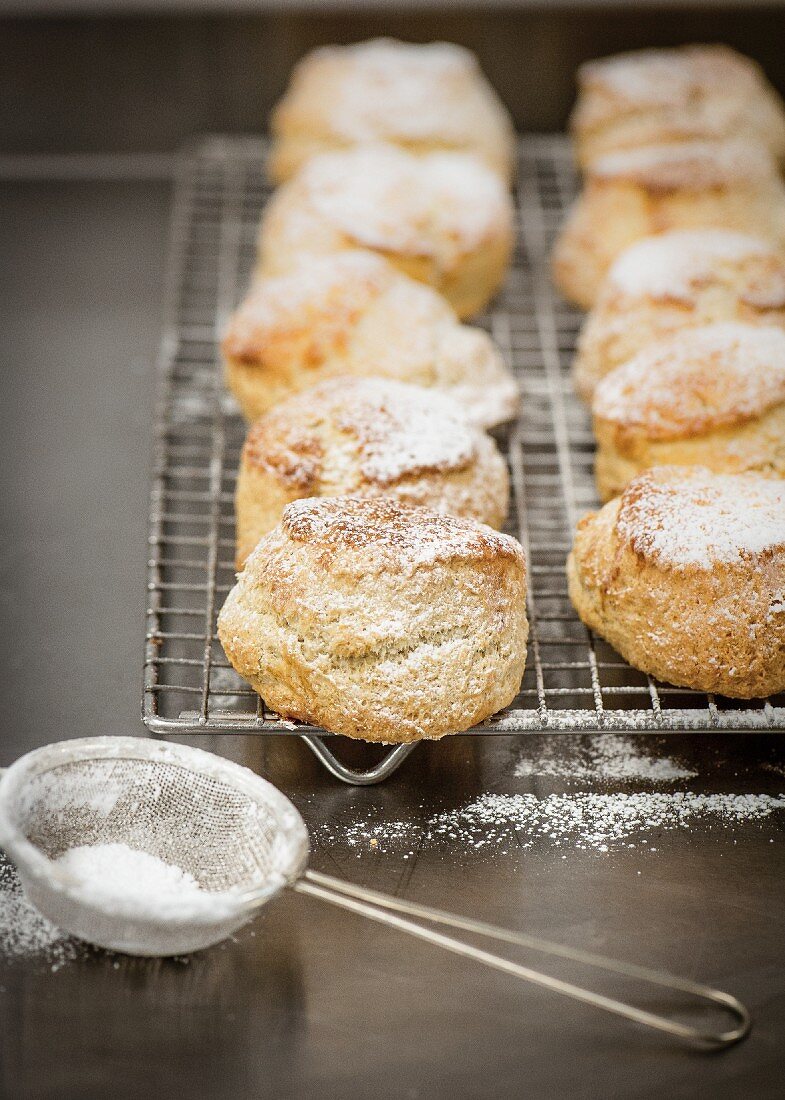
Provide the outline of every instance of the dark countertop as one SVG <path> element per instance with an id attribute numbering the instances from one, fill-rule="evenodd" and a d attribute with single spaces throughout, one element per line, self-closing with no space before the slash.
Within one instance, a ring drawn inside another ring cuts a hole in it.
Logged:
<path id="1" fill-rule="evenodd" d="M 0 1091 L 7 1097 L 321 1097 L 781 1097 L 785 1008 L 782 813 L 733 827 L 717 822 L 649 834 L 634 847 L 603 852 L 513 834 L 509 848 L 478 849 L 461 841 L 423 842 L 421 826 L 435 813 L 459 808 L 487 791 L 538 795 L 594 788 L 591 783 L 513 774 L 521 752 L 536 758 L 544 741 L 485 737 L 421 746 L 383 788 L 349 789 L 331 780 L 297 739 L 225 738 L 198 742 L 259 769 L 296 801 L 317 840 L 311 866 L 402 896 L 718 984 L 745 1000 L 755 1016 L 754 1034 L 740 1048 L 709 1057 L 452 957 L 309 899 L 283 895 L 233 941 L 186 960 L 144 961 L 87 950 L 54 971 L 46 958 L 0 960 Z M 157 347 L 168 197 L 164 182 L 73 182 L 0 185 L 3 453 L 1 765 L 45 741 L 89 734 L 142 734 L 140 707 L 152 365 Z M 699 775 L 678 790 L 781 794 L 785 787 L 785 739 L 699 735 L 644 743 L 681 760 Z M 367 818 L 408 824 L 403 839 L 351 846 L 345 827 Z M 563 736 L 554 752 L 566 760 L 580 748 L 576 738 Z M 627 791 L 647 786 L 616 783 L 596 790 Z M 586 972 L 558 970 L 581 980 Z"/>

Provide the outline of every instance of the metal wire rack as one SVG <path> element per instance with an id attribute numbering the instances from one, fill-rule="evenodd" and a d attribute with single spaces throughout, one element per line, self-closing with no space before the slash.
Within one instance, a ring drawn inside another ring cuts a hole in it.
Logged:
<path id="1" fill-rule="evenodd" d="M 322 738 L 325 732 L 281 721 L 231 669 L 216 637 L 216 615 L 233 581 L 233 492 L 245 425 L 225 392 L 215 343 L 229 314 L 241 297 L 253 263 L 259 214 L 270 192 L 264 169 L 265 145 L 261 138 L 208 137 L 182 156 L 175 194 L 164 336 L 161 349 L 149 544 L 148 613 L 143 708 L 145 725 L 158 734 L 253 733 L 302 735 L 329 769 L 347 782 L 374 783 L 390 774 L 413 747 L 400 745 L 373 768 L 360 772 L 342 766 Z M 785 697 L 741 703 L 657 683 L 633 669 L 582 625 L 568 600 L 564 567 L 576 519 L 598 504 L 593 479 L 593 442 L 587 413 L 571 392 L 568 371 L 581 318 L 550 287 L 547 260 L 552 240 L 577 186 L 569 148 L 563 136 L 521 136 L 518 185 L 519 234 L 514 262 L 502 293 L 480 322 L 491 331 L 523 385 L 521 419 L 503 442 L 515 490 L 507 530 L 521 540 L 528 554 L 530 641 L 527 669 L 516 699 L 506 711 L 471 731 L 471 735 L 577 731 L 655 732 L 785 730 Z"/>

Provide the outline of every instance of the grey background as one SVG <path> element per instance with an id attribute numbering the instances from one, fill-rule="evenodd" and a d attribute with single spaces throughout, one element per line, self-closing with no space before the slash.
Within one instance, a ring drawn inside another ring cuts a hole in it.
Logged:
<path id="1" fill-rule="evenodd" d="M 726 41 L 759 60 L 781 90 L 785 90 L 782 50 L 785 39 L 785 7 L 775 6 L 681 8 L 639 3 L 613 6 L 555 7 L 544 3 L 537 10 L 449 7 L 442 11 L 412 12 L 390 3 L 382 16 L 365 10 L 303 12 L 284 5 L 280 12 L 259 14 L 133 15 L 111 18 L 83 16 L 0 20 L 0 150 L 7 152 L 139 150 L 167 152 L 189 136 L 206 131 L 253 132 L 263 128 L 268 109 L 283 90 L 293 62 L 314 45 L 363 39 L 381 33 L 419 41 L 446 38 L 474 48 L 521 129 L 550 130 L 562 128 L 573 96 L 574 69 L 581 60 L 618 50 L 691 41 Z"/>

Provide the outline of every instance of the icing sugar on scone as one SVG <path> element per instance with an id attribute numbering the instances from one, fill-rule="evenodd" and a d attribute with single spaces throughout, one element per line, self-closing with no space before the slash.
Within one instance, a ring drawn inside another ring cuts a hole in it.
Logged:
<path id="1" fill-rule="evenodd" d="M 513 538 L 466 519 L 432 512 L 428 509 L 402 505 L 388 498 L 368 499 L 342 497 L 298 500 L 287 506 L 282 519 L 282 529 L 293 541 L 313 543 L 325 551 L 340 550 L 347 551 L 371 549 L 373 553 L 371 569 L 377 571 L 393 567 L 407 569 L 454 559 L 480 560 L 496 556 L 508 557 L 524 564 L 523 551 Z"/>
<path id="2" fill-rule="evenodd" d="M 738 95 L 756 85 L 760 79 L 760 71 L 753 62 L 724 46 L 689 46 L 674 50 L 643 50 L 626 53 L 587 63 L 581 67 L 579 74 L 581 84 L 587 87 L 601 87 L 611 92 L 631 110 L 638 106 L 660 105 L 689 107 L 699 98 L 729 91 Z M 599 103 L 595 107 L 596 122 L 602 113 L 615 115 L 619 107 L 606 102 L 604 113 Z"/>
<path id="3" fill-rule="evenodd" d="M 618 258 L 609 271 L 605 295 L 620 292 L 628 296 L 681 301 L 691 305 L 707 283 L 735 280 L 742 276 L 745 264 L 750 261 L 753 285 L 742 288 L 742 294 L 763 306 L 785 306 L 785 266 L 778 252 L 766 241 L 749 235 L 722 229 L 678 230 L 646 239 L 630 247 Z M 760 264 L 765 259 L 767 267 Z"/>
<path id="4" fill-rule="evenodd" d="M 592 407 L 594 415 L 621 428 L 641 428 L 649 439 L 674 439 L 744 422 L 785 401 L 785 332 L 771 326 L 756 326 L 738 323 L 724 323 L 686 330 L 645 349 L 628 363 L 611 372 L 598 384 Z"/>
<path id="5" fill-rule="evenodd" d="M 274 139 L 270 170 L 278 183 L 291 177 L 305 162 L 322 152 L 383 141 L 418 154 L 449 149 L 474 153 L 505 179 L 511 176 L 514 157 L 514 131 L 510 117 L 471 52 L 451 43 L 410 44 L 384 38 L 346 46 L 328 46 L 310 52 L 295 68 L 287 91 L 272 113 L 271 123 Z"/>
<path id="6" fill-rule="evenodd" d="M 430 470 L 447 472 L 464 468 L 476 454 L 476 430 L 472 430 L 457 406 L 450 398 L 437 394 L 422 395 L 417 388 L 376 380 L 366 380 L 355 394 L 352 404 L 341 409 L 336 418 L 337 425 L 357 438 L 361 447 L 360 468 L 364 477 L 386 485 L 404 476 L 411 476 Z"/>
<path id="7" fill-rule="evenodd" d="M 343 73 L 337 82 L 337 94 L 328 114 L 334 131 L 348 141 L 359 143 L 389 138 L 405 137 L 417 141 L 429 139 L 458 142 L 465 138 L 465 122 L 454 106 L 455 97 L 462 95 L 464 85 L 481 76 L 475 57 L 469 51 L 448 42 L 413 46 L 388 40 L 374 40 L 349 49 L 326 47 L 312 55 L 312 61 L 345 63 Z"/>
<path id="8" fill-rule="evenodd" d="M 387 496 L 407 504 L 427 506 L 435 511 L 464 516 L 500 528 L 508 506 L 508 477 L 505 463 L 492 439 L 470 423 L 455 402 L 438 392 L 385 379 L 339 378 L 308 389 L 277 405 L 250 428 L 242 453 L 236 496 L 237 563 L 241 567 L 262 536 L 279 522 L 286 504 L 298 498 L 355 495 L 367 498 Z"/>
<path id="9" fill-rule="evenodd" d="M 637 184 L 651 192 L 682 190 L 700 190 L 710 187 L 721 187 L 745 181 L 765 181 L 775 169 L 773 160 L 765 149 L 753 142 L 740 139 L 723 141 L 698 141 L 660 144 L 606 154 L 593 162 L 590 171 L 591 178 L 624 181 Z"/>
<path id="10" fill-rule="evenodd" d="M 785 113 L 780 99 L 757 64 L 725 46 L 692 45 L 671 49 L 649 49 L 622 54 L 584 64 L 578 69 L 579 98 L 569 124 L 576 140 L 579 161 L 584 168 L 603 153 L 626 148 L 638 148 L 664 141 L 684 141 L 706 138 L 748 137 L 757 141 L 779 159 L 785 152 Z"/>
<path id="11" fill-rule="evenodd" d="M 373 144 L 320 154 L 307 161 L 300 171 L 279 188 L 265 208 L 259 234 L 259 272 L 266 276 L 286 273 L 299 265 L 305 255 L 337 254 L 348 249 L 371 249 L 409 276 L 438 290 L 461 317 L 481 310 L 504 278 L 512 246 L 514 213 L 512 201 L 501 178 L 480 159 L 470 154 L 454 151 L 429 152 L 418 156 L 392 145 Z"/>
<path id="12" fill-rule="evenodd" d="M 749 475 L 718 475 L 699 467 L 687 469 L 659 467 L 637 477 L 622 494 L 616 525 L 620 539 L 645 558 L 676 570 L 692 567 L 710 571 L 717 563 L 732 565 L 762 561 L 767 554 L 785 549 L 785 485 L 780 481 Z"/>
<path id="13" fill-rule="evenodd" d="M 415 159 L 391 146 L 378 145 L 317 157 L 304 168 L 300 180 L 315 210 L 360 245 L 381 249 L 435 257 L 444 268 L 454 263 L 456 251 L 476 248 L 506 220 L 508 199 L 500 179 L 473 156 L 460 153 L 434 153 Z"/>
<path id="14" fill-rule="evenodd" d="M 448 303 L 434 290 L 408 277 L 376 254 L 347 249 L 332 255 L 304 255 L 289 273 L 257 279 L 229 322 L 222 344 L 228 383 L 248 420 L 255 420 L 281 401 L 330 378 L 375 376 L 409 383 L 452 395 L 472 422 L 488 427 L 512 418 L 518 409 L 519 388 L 487 332 L 460 324 Z"/>

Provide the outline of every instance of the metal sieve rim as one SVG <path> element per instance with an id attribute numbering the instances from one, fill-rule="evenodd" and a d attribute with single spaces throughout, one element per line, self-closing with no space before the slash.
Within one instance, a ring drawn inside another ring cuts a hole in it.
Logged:
<path id="1" fill-rule="evenodd" d="M 300 877 L 307 864 L 310 849 L 307 829 L 301 816 L 290 800 L 274 786 L 250 769 L 212 753 L 195 747 L 137 737 L 98 736 L 61 741 L 34 749 L 18 759 L 5 770 L 0 779 L 0 844 L 23 875 L 44 883 L 47 888 L 81 901 L 82 885 L 27 838 L 17 822 L 16 811 L 20 794 L 31 779 L 69 763 L 112 759 L 141 760 L 173 764 L 232 786 L 254 801 L 271 809 L 289 842 L 286 846 L 288 857 L 259 887 L 238 891 L 238 904 L 243 909 L 257 906 Z"/>

